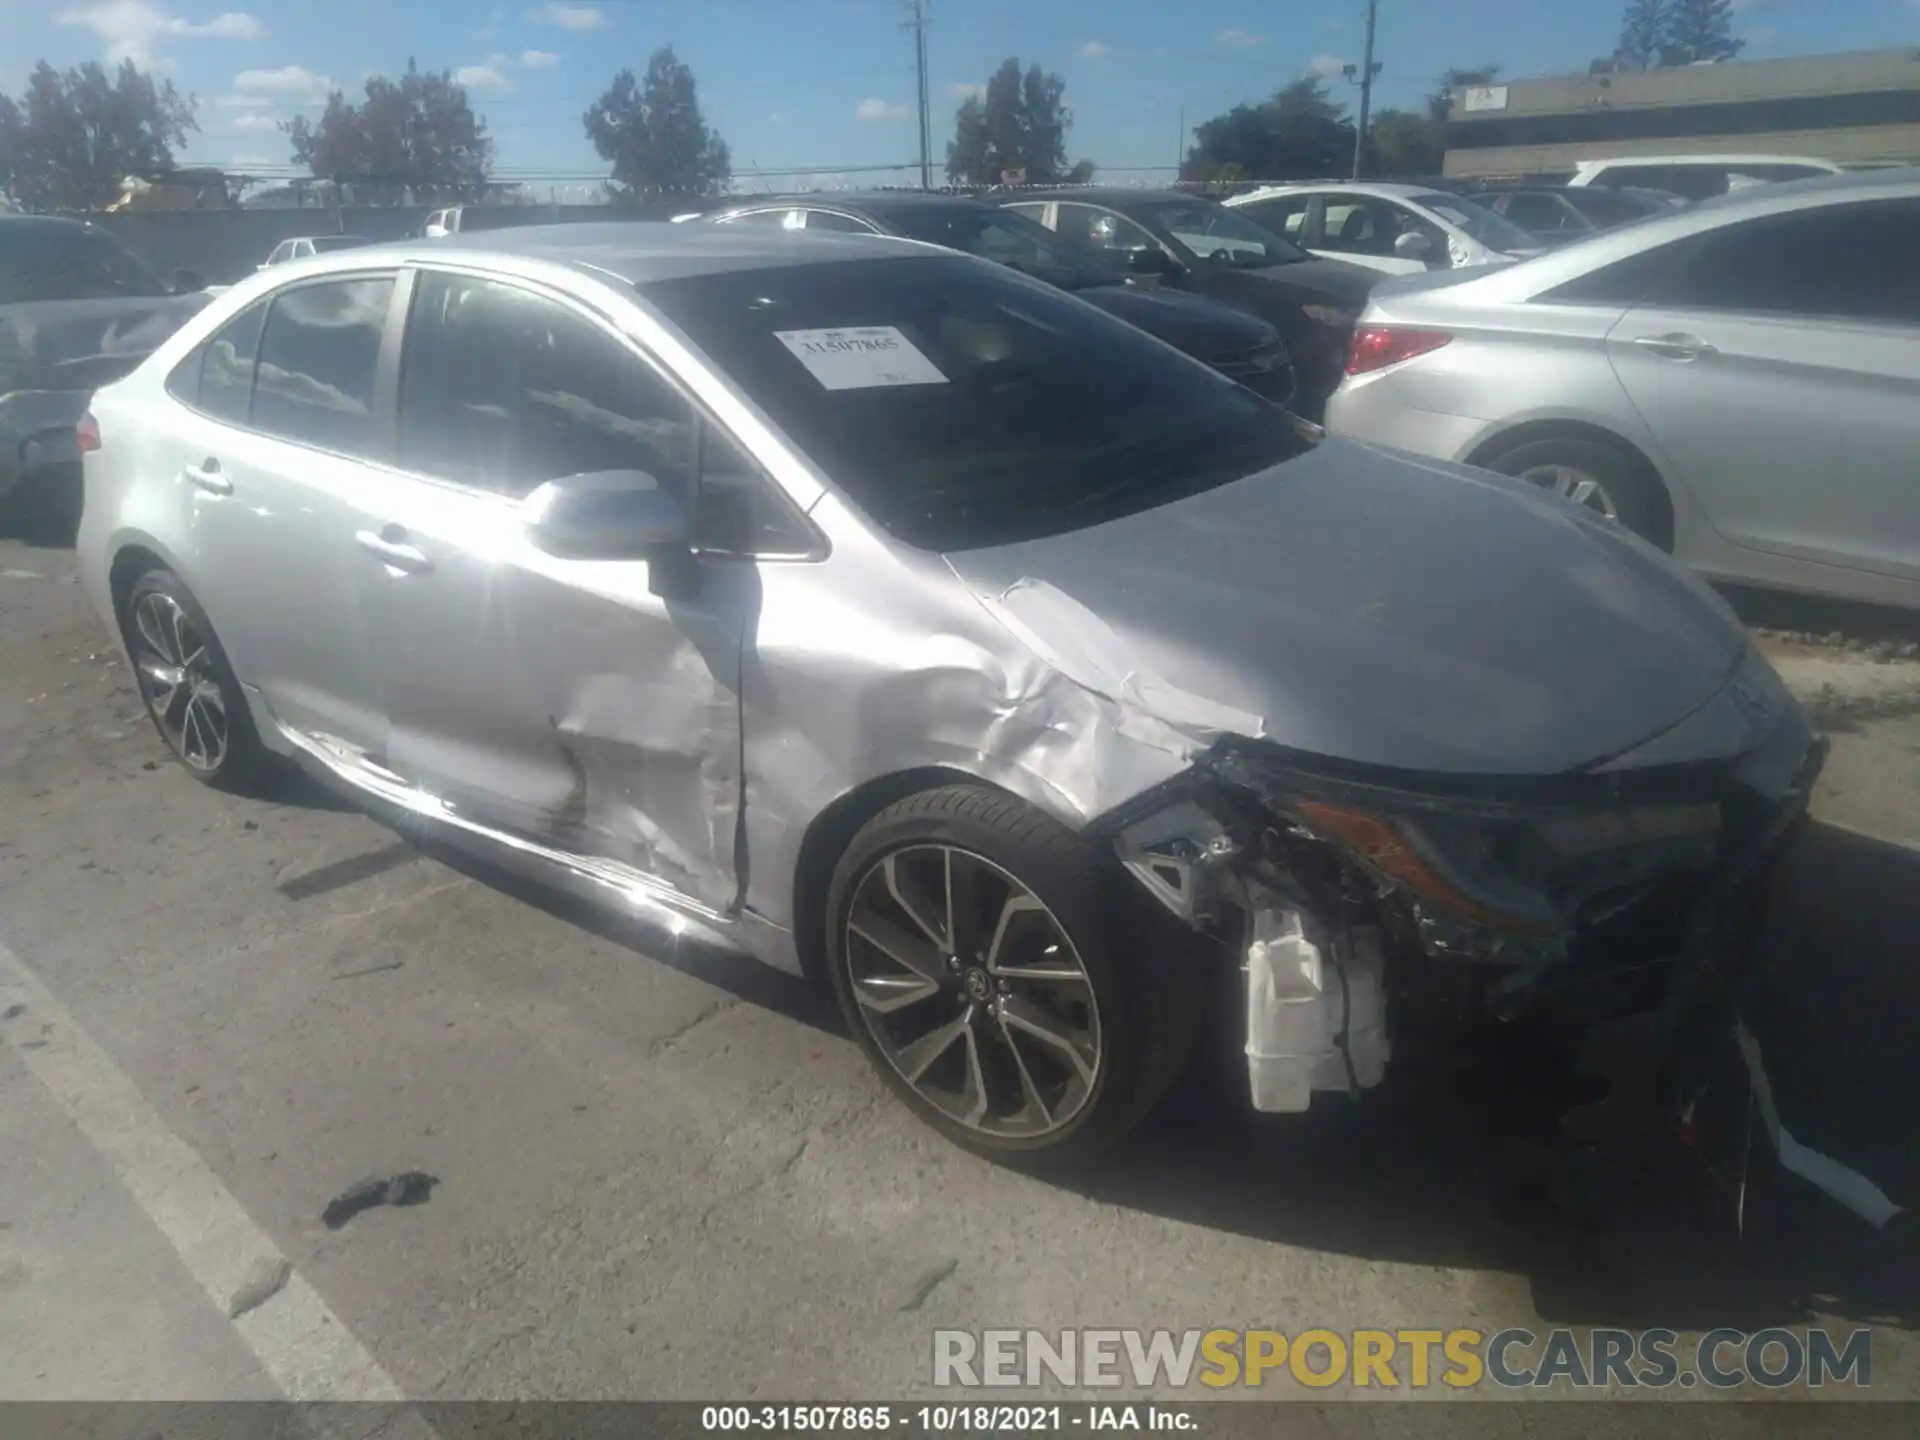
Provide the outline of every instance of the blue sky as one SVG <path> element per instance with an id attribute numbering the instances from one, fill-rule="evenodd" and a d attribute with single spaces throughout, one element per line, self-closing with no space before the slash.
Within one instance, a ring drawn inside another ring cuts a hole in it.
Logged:
<path id="1" fill-rule="evenodd" d="M 201 130 L 187 153 L 196 162 L 285 167 L 289 153 L 275 121 L 319 109 L 330 81 L 357 97 L 365 75 L 402 69 L 408 57 L 460 72 L 496 140 L 501 171 L 564 178 L 604 173 L 581 131 L 580 114 L 622 65 L 641 70 L 653 48 L 670 41 L 695 71 L 706 115 L 730 143 L 736 170 L 891 165 L 915 160 L 913 54 L 898 0 L 440 0 L 0 0 L 0 88 L 16 95 L 30 65 L 135 56 L 199 98 Z M 1093 159 L 1108 176 L 1177 159 L 1182 109 L 1188 125 L 1312 70 L 1329 71 L 1336 96 L 1358 96 L 1337 72 L 1362 50 L 1362 0 L 972 0 L 928 0 L 936 167 L 960 97 L 1011 53 L 1063 73 L 1075 119 L 1069 155 Z M 1622 0 L 1381 0 L 1377 55 L 1384 64 L 1376 104 L 1415 105 L 1446 67 L 1498 62 L 1512 77 L 1578 71 L 1613 45 Z M 1738 27 L 1752 57 L 1920 44 L 1920 0 L 1738 0 Z"/>

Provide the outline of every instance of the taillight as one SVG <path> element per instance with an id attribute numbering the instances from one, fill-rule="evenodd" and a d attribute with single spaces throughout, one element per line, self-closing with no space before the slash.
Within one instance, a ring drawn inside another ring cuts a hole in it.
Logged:
<path id="1" fill-rule="evenodd" d="M 1349 346 L 1346 373 L 1351 376 L 1367 374 L 1434 351 L 1446 345 L 1452 337 L 1448 333 L 1386 326 L 1361 326 L 1356 329 Z"/>
<path id="2" fill-rule="evenodd" d="M 76 439 L 79 452 L 84 454 L 98 451 L 103 447 L 98 422 L 89 411 L 81 417 L 76 426 Z"/>

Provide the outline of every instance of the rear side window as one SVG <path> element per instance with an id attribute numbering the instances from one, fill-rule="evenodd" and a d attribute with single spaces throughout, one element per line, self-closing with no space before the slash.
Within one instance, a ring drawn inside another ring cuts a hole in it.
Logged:
<path id="1" fill-rule="evenodd" d="M 1697 241 L 1691 237 L 1641 252 L 1597 269 L 1535 297 L 1540 302 L 1628 307 L 1641 303 L 1652 295 L 1670 273 L 1682 267 Z"/>
<path id="2" fill-rule="evenodd" d="M 1310 203 L 1309 196 L 1292 196 L 1255 201 L 1234 208 L 1242 210 L 1267 227 L 1296 241 L 1300 240 L 1303 223 Z"/>
<path id="3" fill-rule="evenodd" d="M 372 454 L 379 450 L 373 414 L 379 350 L 394 281 L 380 276 L 297 286 L 274 296 L 261 339 L 250 421 L 252 428 L 301 443 L 350 454 Z"/>
<path id="4" fill-rule="evenodd" d="M 167 378 L 167 389 L 175 398 L 221 421 L 242 426 L 246 423 L 253 384 L 255 363 L 268 302 L 261 301 L 242 312 L 182 361 Z"/>

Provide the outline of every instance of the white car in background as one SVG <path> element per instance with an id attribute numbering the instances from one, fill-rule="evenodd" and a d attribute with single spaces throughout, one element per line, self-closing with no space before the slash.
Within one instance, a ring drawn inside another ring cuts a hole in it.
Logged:
<path id="1" fill-rule="evenodd" d="M 1263 187 L 1223 201 L 1318 256 L 1340 260 L 1390 274 L 1408 274 L 1508 262 L 1542 253 L 1540 240 L 1471 199 L 1418 185 L 1378 182 L 1316 182 Z"/>
<path id="2" fill-rule="evenodd" d="M 1566 184 L 1576 188 L 1615 188 L 1632 187 L 1662 190 L 1697 201 L 1757 185 L 1846 173 L 1843 167 L 1829 160 L 1812 157 L 1761 154 L 1628 156 L 1582 161 Z"/>
<path id="3" fill-rule="evenodd" d="M 1920 609 L 1920 276 L 1912 238 L 1920 232 L 1920 167 L 1757 186 L 1599 234 L 1525 264 L 1380 283 L 1355 331 L 1344 381 L 1325 408 L 1329 433 L 1495 471 L 1535 484 L 1637 533 L 1711 579 Z"/>

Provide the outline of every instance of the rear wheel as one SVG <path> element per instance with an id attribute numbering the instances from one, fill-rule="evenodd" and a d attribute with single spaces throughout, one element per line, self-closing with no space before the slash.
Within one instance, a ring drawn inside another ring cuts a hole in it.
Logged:
<path id="1" fill-rule="evenodd" d="M 1665 493 L 1658 479 L 1638 457 L 1617 446 L 1584 437 L 1566 436 L 1529 441 L 1492 458 L 1489 468 L 1542 487 L 1604 519 L 1617 523 L 1664 549 L 1671 546 L 1671 524 Z"/>
<path id="2" fill-rule="evenodd" d="M 160 736 L 189 773 L 205 784 L 228 790 L 251 790 L 271 773 L 275 760 L 258 739 L 243 692 L 201 607 L 174 571 L 158 567 L 141 574 L 129 591 L 120 613 L 122 630 L 143 700 Z"/>
<path id="3" fill-rule="evenodd" d="M 960 1145 L 993 1157 L 1037 1164 L 1083 1161 L 1123 1137 L 1167 1088 L 1189 1050 L 1205 975 L 1183 947 L 1142 944 L 1160 918 L 1071 831 L 1016 799 L 979 785 L 958 785 L 909 796 L 864 825 L 835 869 L 828 906 L 831 974 L 848 1025 L 884 1080 L 918 1115 Z"/>

